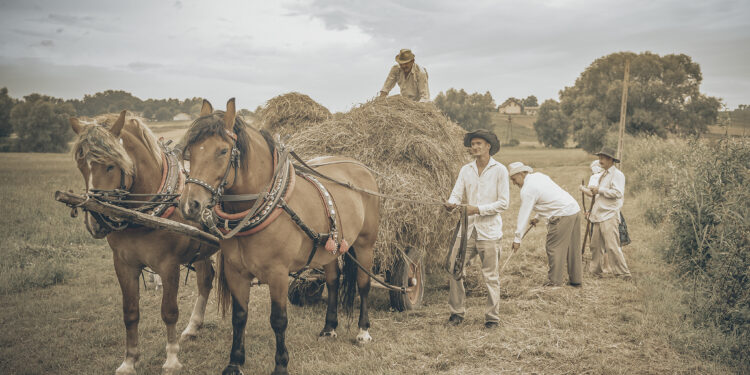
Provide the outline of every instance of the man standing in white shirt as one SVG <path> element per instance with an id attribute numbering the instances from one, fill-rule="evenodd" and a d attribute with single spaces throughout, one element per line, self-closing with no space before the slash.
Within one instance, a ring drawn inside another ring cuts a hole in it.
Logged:
<path id="1" fill-rule="evenodd" d="M 499 142 L 495 134 L 485 129 L 479 129 L 464 135 L 464 146 L 468 147 L 475 160 L 463 166 L 445 208 L 452 210 L 462 203 L 467 205 L 467 244 L 465 264 L 469 263 L 478 254 L 482 263 L 482 273 L 488 292 L 485 316 L 485 327 L 489 329 L 498 327 L 499 317 L 500 285 L 497 265 L 501 249 L 502 225 L 501 212 L 509 207 L 509 185 L 507 168 L 491 157 L 499 150 Z M 449 323 L 456 325 L 463 321 L 466 310 L 464 306 L 465 294 L 463 279 L 455 280 L 451 278 L 450 282 L 449 303 L 451 313 Z M 453 246 L 459 246 L 459 241 Z"/>
<path id="2" fill-rule="evenodd" d="M 590 265 L 590 272 L 596 276 L 601 276 L 603 272 L 603 257 L 606 257 L 610 268 L 615 276 L 628 280 L 632 277 L 621 249 L 619 233 L 620 211 L 624 203 L 625 175 L 613 164 L 619 162 L 612 149 L 605 147 L 597 154 L 601 166 L 604 171 L 597 186 L 590 189 L 595 197 L 595 201 L 588 219 L 593 223 L 591 246 L 592 259 Z"/>
<path id="3" fill-rule="evenodd" d="M 563 270 L 566 263 L 569 282 L 570 286 L 578 287 L 582 286 L 582 273 L 581 236 L 580 229 L 581 225 L 580 208 L 574 198 L 546 175 L 538 172 L 534 173 L 531 167 L 527 166 L 520 162 L 510 163 L 510 178 L 514 184 L 520 187 L 521 206 L 519 210 L 514 242 L 511 249 L 515 252 L 519 248 L 528 222 L 534 225 L 538 222 L 540 216 L 548 219 L 546 246 L 549 266 L 548 279 L 544 286 L 563 286 Z M 529 222 L 529 218 L 532 210 L 536 212 L 536 216 Z"/>

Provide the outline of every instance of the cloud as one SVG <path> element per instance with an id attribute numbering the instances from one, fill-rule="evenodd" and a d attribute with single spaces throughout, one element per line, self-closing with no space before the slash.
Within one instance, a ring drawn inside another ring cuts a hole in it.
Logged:
<path id="1" fill-rule="evenodd" d="M 127 65 L 128 68 L 132 70 L 137 71 L 151 70 L 163 67 L 163 65 L 158 63 L 142 62 L 138 61 L 136 62 L 132 62 Z"/>

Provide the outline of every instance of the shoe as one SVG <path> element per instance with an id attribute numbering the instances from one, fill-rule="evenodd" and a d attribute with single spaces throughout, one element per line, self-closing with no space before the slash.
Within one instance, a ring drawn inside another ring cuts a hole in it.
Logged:
<path id="1" fill-rule="evenodd" d="M 451 314 L 449 318 L 448 323 L 449 324 L 456 326 L 462 323 L 464 319 L 462 316 L 455 314 Z"/>
<path id="2" fill-rule="evenodd" d="M 486 321 L 484 325 L 485 329 L 493 329 L 498 328 L 499 324 L 497 321 Z"/>
<path id="3" fill-rule="evenodd" d="M 570 286 L 576 288 L 582 288 L 582 284 L 580 283 L 569 283 Z"/>

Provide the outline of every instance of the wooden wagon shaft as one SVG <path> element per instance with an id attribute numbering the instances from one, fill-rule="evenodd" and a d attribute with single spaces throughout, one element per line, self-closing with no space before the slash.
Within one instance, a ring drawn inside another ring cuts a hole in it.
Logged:
<path id="1" fill-rule="evenodd" d="M 149 215 L 139 212 L 91 199 L 87 199 L 83 196 L 68 192 L 56 191 L 54 196 L 57 201 L 71 205 L 75 205 L 87 210 L 96 212 L 104 215 L 123 219 L 133 223 L 143 225 L 155 229 L 164 230 L 182 234 L 188 236 L 197 240 L 204 244 L 217 248 L 219 247 L 219 239 L 215 236 L 200 230 L 192 226 L 171 220 Z"/>

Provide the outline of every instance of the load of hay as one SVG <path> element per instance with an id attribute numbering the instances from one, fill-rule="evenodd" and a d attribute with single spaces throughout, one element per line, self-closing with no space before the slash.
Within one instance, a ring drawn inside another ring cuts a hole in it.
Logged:
<path id="1" fill-rule="evenodd" d="M 331 117 L 330 111 L 325 107 L 316 102 L 308 96 L 297 92 L 292 92 L 272 98 L 266 104 L 257 114 L 259 122 L 259 128 L 264 128 L 271 132 L 277 132 L 286 134 L 290 134 L 310 124 L 321 122 Z"/>
<path id="2" fill-rule="evenodd" d="M 380 191 L 385 194 L 422 201 L 444 202 L 450 194 L 461 166 L 469 160 L 462 142 L 465 131 L 446 117 L 432 103 L 419 103 L 398 96 L 368 101 L 346 113 L 337 114 L 319 122 L 294 123 L 288 120 L 282 127 L 265 121 L 264 129 L 289 137 L 286 143 L 305 159 L 326 155 L 340 155 L 355 158 L 375 171 Z M 399 250 L 405 251 L 409 248 L 424 250 L 427 269 L 435 270 L 442 264 L 457 216 L 446 213 L 442 206 L 414 204 L 385 199 L 381 201 L 381 218 L 376 252 L 376 265 L 382 270 L 390 268 Z M 270 105 L 263 111 L 267 118 L 282 117 L 272 112 Z M 300 120 L 312 117 L 302 114 L 304 109 L 293 111 Z M 300 94 L 287 94 L 272 99 L 275 103 L 290 95 L 295 98 Z M 306 102 L 307 109 L 317 107 Z"/>

